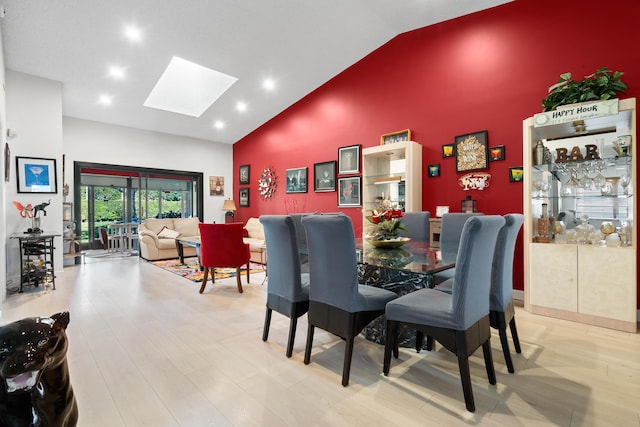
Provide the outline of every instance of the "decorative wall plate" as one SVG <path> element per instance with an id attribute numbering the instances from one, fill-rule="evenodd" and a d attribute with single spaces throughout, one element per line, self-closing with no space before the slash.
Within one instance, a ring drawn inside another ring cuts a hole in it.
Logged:
<path id="1" fill-rule="evenodd" d="M 259 193 L 263 199 L 267 200 L 272 197 L 275 192 L 277 185 L 277 177 L 273 168 L 265 167 L 262 171 L 258 183 L 258 187 Z"/>

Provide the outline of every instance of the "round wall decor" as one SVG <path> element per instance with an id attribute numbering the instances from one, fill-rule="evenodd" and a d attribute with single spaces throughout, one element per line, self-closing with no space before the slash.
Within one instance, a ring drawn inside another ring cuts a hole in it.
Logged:
<path id="1" fill-rule="evenodd" d="M 258 190 L 262 198 L 266 200 L 272 197 L 275 192 L 277 184 L 276 181 L 277 177 L 273 168 L 265 167 L 262 171 L 258 182 L 259 184 Z"/>

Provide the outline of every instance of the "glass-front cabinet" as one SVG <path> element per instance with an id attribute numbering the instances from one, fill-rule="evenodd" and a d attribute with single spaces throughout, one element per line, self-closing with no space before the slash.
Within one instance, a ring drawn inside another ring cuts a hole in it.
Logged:
<path id="1" fill-rule="evenodd" d="M 383 200 L 387 200 L 393 207 L 407 212 L 422 211 L 422 179 L 421 175 L 422 163 L 422 147 L 419 143 L 412 141 L 404 141 L 395 143 L 364 148 L 362 154 L 363 167 L 362 172 L 362 188 L 363 226 L 367 227 L 368 221 L 364 218 L 380 205 Z"/>
<path id="2" fill-rule="evenodd" d="M 635 333 L 637 327 L 637 241 L 635 185 L 636 181 L 634 149 L 636 134 L 636 98 L 603 102 L 579 104 L 528 118 L 523 123 L 524 153 L 524 172 L 525 308 L 531 312 Z"/>

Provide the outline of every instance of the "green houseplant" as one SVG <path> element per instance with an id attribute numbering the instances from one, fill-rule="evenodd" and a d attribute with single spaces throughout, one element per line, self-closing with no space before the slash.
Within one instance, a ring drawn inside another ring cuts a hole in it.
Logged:
<path id="1" fill-rule="evenodd" d="M 622 93 L 629 87 L 619 79 L 624 73 L 617 71 L 613 72 L 606 67 L 602 67 L 592 74 L 587 76 L 582 81 L 575 81 L 570 72 L 561 74 L 558 82 L 550 87 L 547 97 L 542 100 L 543 111 L 550 111 L 554 110 L 559 106 L 583 102 L 612 99 L 617 98 L 617 93 Z"/>

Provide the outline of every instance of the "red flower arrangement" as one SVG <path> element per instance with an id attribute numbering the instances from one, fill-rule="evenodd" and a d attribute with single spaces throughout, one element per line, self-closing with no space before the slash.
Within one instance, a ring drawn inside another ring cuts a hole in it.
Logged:
<path id="1" fill-rule="evenodd" d="M 373 210 L 370 215 L 366 217 L 369 222 L 375 226 L 369 234 L 369 237 L 374 240 L 391 240 L 399 238 L 398 230 L 404 230 L 401 219 L 405 215 L 401 210 L 388 208 L 389 209 Z"/>

